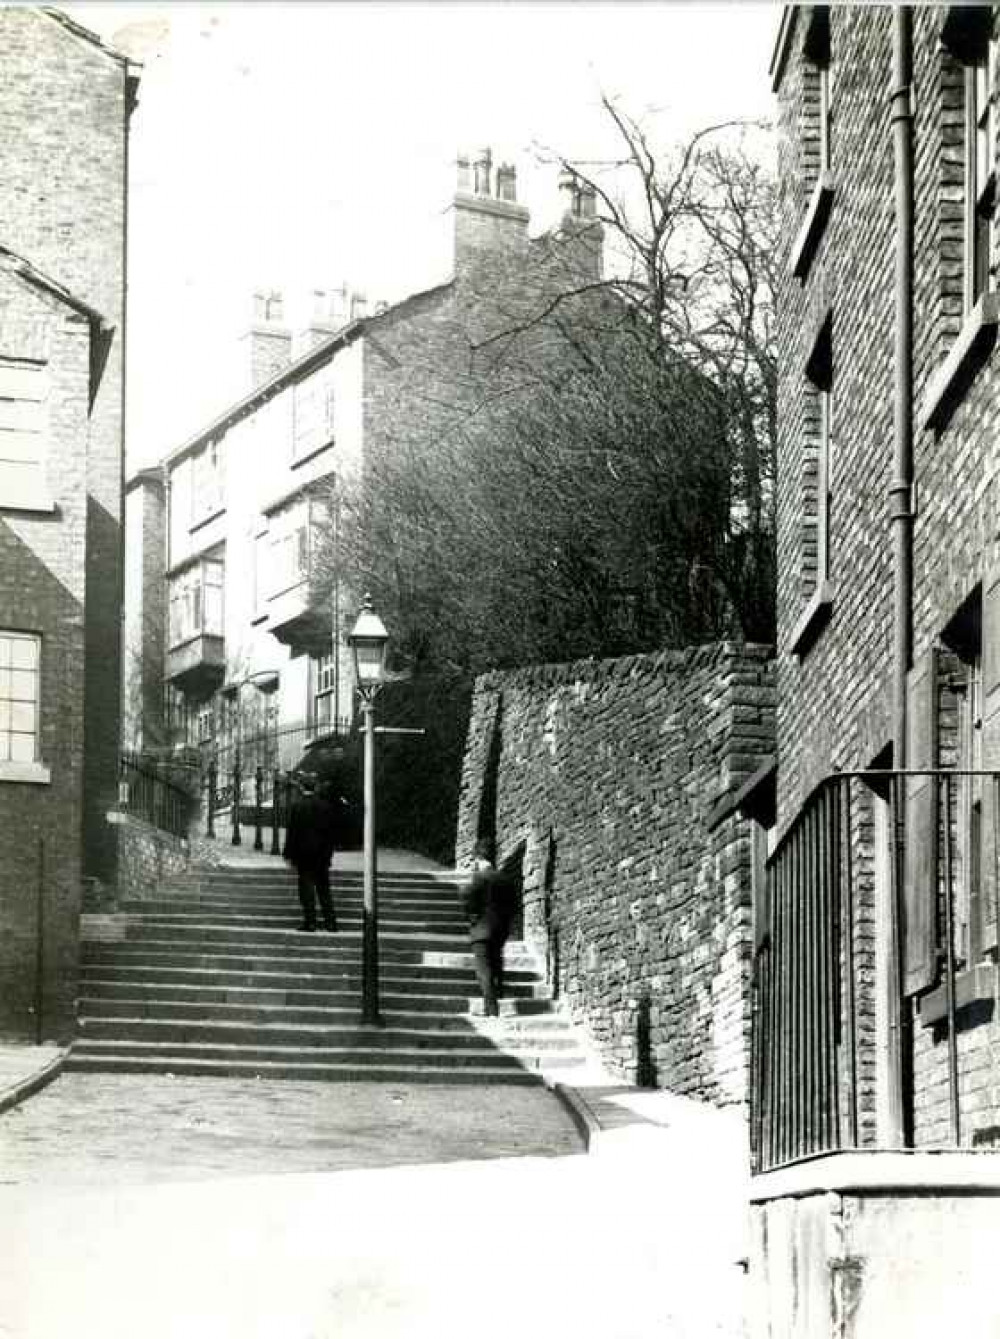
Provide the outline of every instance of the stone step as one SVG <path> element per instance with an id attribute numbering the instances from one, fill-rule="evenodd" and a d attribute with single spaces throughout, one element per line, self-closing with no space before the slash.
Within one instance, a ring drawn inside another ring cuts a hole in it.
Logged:
<path id="1" fill-rule="evenodd" d="M 196 874 L 177 875 L 163 881 L 159 886 L 165 890 L 178 889 L 208 890 L 220 888 L 250 892 L 261 889 L 295 890 L 297 875 L 289 865 L 279 867 L 248 870 L 224 870 L 200 871 Z M 457 881 L 417 875 L 389 874 L 378 872 L 376 885 L 380 891 L 397 892 L 413 892 L 429 896 L 439 895 L 456 896 L 461 885 Z M 333 886 L 361 890 L 365 884 L 361 872 L 331 870 L 331 881 Z"/>
<path id="2" fill-rule="evenodd" d="M 300 931 L 293 920 L 285 927 L 249 927 L 239 924 L 230 925 L 200 921 L 175 923 L 165 918 L 116 917 L 102 921 L 89 918 L 81 927 L 81 938 L 85 944 L 98 942 L 141 943 L 149 947 L 171 945 L 186 951 L 192 945 L 219 946 L 289 948 L 300 954 L 335 951 L 360 939 L 360 922 L 348 923 L 331 933 L 319 928 L 313 935 Z M 389 950 L 459 952 L 468 950 L 468 940 L 465 934 L 448 934 L 420 929 L 410 932 L 399 926 L 379 924 L 379 943 Z M 517 941 L 511 941 L 511 953 L 518 954 Z"/>
<path id="3" fill-rule="evenodd" d="M 406 1063 L 389 1056 L 377 1063 L 358 1065 L 356 1057 L 350 1061 L 252 1059 L 229 1055 L 213 1059 L 198 1058 L 166 1050 L 150 1055 L 120 1055 L 111 1051 L 91 1052 L 73 1049 L 64 1066 L 67 1071 L 113 1073 L 164 1074 L 183 1076 L 269 1079 L 287 1081 L 422 1083 L 451 1085 L 476 1083 L 538 1085 L 544 1082 L 543 1073 L 518 1066 L 505 1067 L 488 1064 L 471 1064 L 458 1067 L 450 1064 Z"/>
<path id="4" fill-rule="evenodd" d="M 119 904 L 120 914 L 147 915 L 174 913 L 255 917 L 300 912 L 300 903 L 294 889 L 290 895 L 262 894 L 251 898 L 240 894 L 227 899 L 217 894 L 165 896 L 134 898 Z M 456 919 L 462 919 L 461 908 L 454 902 L 438 902 L 423 898 L 386 898 L 379 896 L 379 913 L 398 917 L 409 916 Z M 363 899 L 334 889 L 333 898 L 336 907 L 359 915 L 363 907 Z"/>
<path id="5" fill-rule="evenodd" d="M 359 992 L 331 992 L 319 1003 L 297 1004 L 272 991 L 279 998 L 229 999 L 207 998 L 175 1000 L 127 997 L 85 996 L 79 1003 L 79 1014 L 87 1032 L 91 1021 L 120 1019 L 168 1022 L 180 1020 L 286 1026 L 353 1027 L 357 1020 L 361 997 Z M 468 1031 L 473 1013 L 469 996 L 438 1004 L 439 996 L 417 1001 L 417 1008 L 405 998 L 381 993 L 379 1008 L 392 1028 L 418 1032 L 432 1029 L 441 1033 Z M 504 1014 L 503 1031 L 507 1033 L 527 1032 L 557 1036 L 567 1035 L 569 1028 L 565 1020 L 555 1014 L 514 1009 Z"/>
<path id="6" fill-rule="evenodd" d="M 498 1070 L 524 1068 L 537 1071 L 543 1068 L 541 1056 L 534 1047 L 519 1052 L 510 1048 L 502 1050 L 487 1037 L 475 1036 L 471 1046 L 438 1045 L 386 1044 L 383 1028 L 370 1026 L 358 1029 L 356 1043 L 303 1045 L 295 1041 L 285 1043 L 265 1038 L 235 1036 L 230 1039 L 206 1039 L 179 1045 L 172 1039 L 100 1038 L 81 1037 L 72 1045 L 71 1058 L 90 1056 L 149 1057 L 168 1053 L 204 1060 L 235 1059 L 351 1064 L 362 1070 L 371 1066 L 389 1064 L 415 1070 L 424 1066 L 461 1068 L 479 1066 Z M 576 1054 L 566 1053 L 545 1058 L 544 1067 L 570 1067 L 577 1062 Z"/>
<path id="7" fill-rule="evenodd" d="M 355 1008 L 360 995 L 360 977 L 356 977 L 355 988 L 302 989 L 296 979 L 290 988 L 166 983 L 88 978 L 84 984 L 85 993 L 79 1003 L 80 1012 L 87 1015 L 112 1014 L 134 1007 L 135 1011 L 170 1008 L 176 1005 L 206 1010 L 234 1006 L 277 1006 L 293 1009 Z M 463 982 L 464 990 L 451 993 L 420 993 L 381 989 L 382 1007 L 387 1011 L 408 1016 L 422 1014 L 462 1016 L 475 1011 L 471 982 Z M 536 1017 L 566 1027 L 561 1017 L 551 1013 L 551 1001 L 520 994 L 501 1001 L 515 1015 Z"/>
<path id="8" fill-rule="evenodd" d="M 406 1028 L 388 1024 L 373 1031 L 358 1026 L 357 1009 L 340 1014 L 340 1023 L 294 1023 L 269 1015 L 249 1022 L 220 1016 L 205 1019 L 165 1019 L 158 1017 L 81 1017 L 78 1021 L 78 1038 L 81 1043 L 98 1040 L 195 1046 L 231 1044 L 269 1048 L 285 1047 L 345 1050 L 361 1047 L 375 1050 L 396 1049 L 418 1052 L 433 1050 L 464 1052 L 484 1049 L 483 1035 L 467 1019 L 457 1031 L 429 1027 Z M 529 1039 L 532 1050 L 565 1050 L 572 1046 L 572 1039 L 557 1032 L 540 1032 Z M 491 1024 L 499 1035 L 503 1024 Z M 517 1037 L 522 1035 L 511 1029 L 507 1035 Z"/>
<path id="9" fill-rule="evenodd" d="M 133 904 L 118 913 L 127 916 L 130 922 L 151 926 L 199 927 L 205 925 L 228 929 L 297 931 L 302 918 L 302 910 L 297 904 L 260 911 L 255 909 L 215 907 L 173 907 L 168 905 L 141 909 Z M 427 934 L 463 937 L 467 934 L 467 922 L 452 913 L 408 910 L 389 911 L 379 908 L 379 934 Z M 358 930 L 363 922 L 361 906 L 345 906 L 334 901 L 338 929 Z"/>
<path id="10" fill-rule="evenodd" d="M 360 961 L 360 940 L 356 935 L 352 943 L 339 935 L 318 935 L 312 936 L 293 936 L 284 944 L 215 944 L 200 950 L 198 942 L 135 938 L 115 942 L 94 941 L 84 944 L 82 962 L 84 969 L 109 963 L 171 967 L 216 967 L 220 970 L 252 971 L 273 969 L 287 971 L 310 970 L 333 970 L 338 966 L 355 967 Z M 472 951 L 434 951 L 405 947 L 380 941 L 379 948 L 380 971 L 389 966 L 399 970 L 410 968 L 473 972 Z M 508 954 L 505 958 L 505 973 L 515 980 L 535 977 L 530 960 L 523 954 Z"/>
<path id="11" fill-rule="evenodd" d="M 319 964 L 352 963 L 360 959 L 360 935 L 346 932 L 308 934 L 293 932 L 243 939 L 237 934 L 215 938 L 192 936 L 177 937 L 170 933 L 142 933 L 141 927 L 134 927 L 135 933 L 120 939 L 103 938 L 85 940 L 82 947 L 84 965 L 115 958 L 122 961 L 141 959 L 149 962 L 183 960 L 269 959 L 286 964 Z M 408 939 L 395 936 L 379 937 L 379 962 L 472 970 L 473 952 L 461 941 L 429 941 L 422 937 Z M 533 971 L 533 962 L 525 949 L 516 943 L 505 952 L 505 967 L 512 971 Z"/>
<path id="12" fill-rule="evenodd" d="M 333 989 L 360 990 L 360 967 L 357 962 L 318 972 L 275 970 L 221 970 L 216 966 L 177 967 L 131 963 L 124 965 L 113 958 L 106 963 L 85 965 L 81 973 L 81 988 L 88 991 L 94 981 L 110 982 L 126 990 L 141 982 L 148 988 L 168 990 L 210 986 L 225 989 L 275 989 L 288 992 Z M 379 975 L 381 990 L 414 996 L 424 994 L 471 998 L 477 989 L 475 976 L 471 968 L 465 971 L 416 965 L 396 969 L 382 962 Z M 548 988 L 531 973 L 506 974 L 505 989 L 508 995 L 517 999 L 545 1001 L 548 997 Z"/>

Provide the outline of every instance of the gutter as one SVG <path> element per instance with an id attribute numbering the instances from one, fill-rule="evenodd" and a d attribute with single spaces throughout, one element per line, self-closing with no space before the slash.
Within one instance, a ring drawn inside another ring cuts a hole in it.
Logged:
<path id="1" fill-rule="evenodd" d="M 888 491 L 889 515 L 893 554 L 893 769 L 904 770 L 907 765 L 907 677 L 912 661 L 913 625 L 913 215 L 914 170 L 912 64 L 912 10 L 899 4 L 894 8 L 890 110 L 893 144 L 895 212 L 894 395 L 893 415 L 894 433 L 893 472 Z M 902 844 L 897 841 L 894 856 L 894 895 L 890 902 L 889 1053 L 892 1078 L 889 1113 L 894 1142 L 902 1148 L 912 1141 L 912 1075 L 907 1073 L 912 1027 L 902 990 L 904 903 Z"/>

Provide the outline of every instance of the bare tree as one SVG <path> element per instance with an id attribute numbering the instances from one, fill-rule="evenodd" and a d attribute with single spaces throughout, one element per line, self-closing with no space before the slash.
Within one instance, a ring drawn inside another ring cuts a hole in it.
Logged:
<path id="1" fill-rule="evenodd" d="M 614 654 L 729 637 L 769 642 L 774 632 L 774 487 L 776 381 L 772 337 L 773 305 L 774 185 L 739 126 L 712 127 L 670 153 L 657 153 L 644 127 L 608 99 L 604 104 L 622 144 L 621 158 L 610 164 L 561 163 L 571 189 L 596 206 L 537 246 L 537 264 L 514 285 L 487 283 L 469 309 L 464 367 L 414 371 L 406 430 L 342 493 L 339 534 L 325 545 L 323 584 L 338 571 L 350 587 L 370 589 L 393 626 L 396 651 L 408 664 L 469 673 L 491 666 Z M 613 265 L 607 277 L 587 268 L 587 247 L 599 225 Z"/>

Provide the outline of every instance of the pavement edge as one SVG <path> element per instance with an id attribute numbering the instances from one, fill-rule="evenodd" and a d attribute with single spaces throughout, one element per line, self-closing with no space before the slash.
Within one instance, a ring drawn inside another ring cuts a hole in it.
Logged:
<path id="1" fill-rule="evenodd" d="M 595 1113 L 586 1100 L 577 1089 L 558 1081 L 554 1081 L 546 1084 L 562 1103 L 573 1121 L 588 1153 L 597 1153 L 601 1125 Z"/>
<path id="2" fill-rule="evenodd" d="M 6 1112 L 42 1089 L 59 1076 L 69 1053 L 69 1048 L 65 1048 L 43 1068 L 14 1083 L 0 1091 L 0 1114 Z"/>

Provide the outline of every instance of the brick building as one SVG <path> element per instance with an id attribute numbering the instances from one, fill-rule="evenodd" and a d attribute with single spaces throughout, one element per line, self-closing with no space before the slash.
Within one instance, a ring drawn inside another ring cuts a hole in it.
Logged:
<path id="1" fill-rule="evenodd" d="M 473 162 L 460 158 L 457 191 L 453 201 L 454 269 L 448 281 L 370 314 L 349 292 L 317 293 L 313 325 L 299 335 L 287 328 L 282 294 L 258 294 L 246 344 L 249 388 L 245 396 L 166 457 L 161 471 L 147 471 L 129 483 L 135 526 L 128 544 L 138 571 L 158 524 L 156 507 L 165 508 L 166 619 L 162 640 L 130 599 L 128 618 L 148 663 L 165 666 L 167 721 L 156 720 L 146 696 L 144 720 L 134 722 L 137 741 L 209 746 L 223 761 L 234 756 L 237 737 L 259 741 L 241 750 L 242 762 L 287 765 L 298 759 L 304 740 L 346 726 L 353 716 L 352 681 L 344 640 L 358 606 L 359 593 L 344 590 L 319 598 L 315 579 L 318 548 L 337 520 L 337 491 L 378 455 L 445 432 L 461 421 L 505 373 L 491 355 L 473 356 L 473 342 L 514 324 L 560 286 L 567 288 L 601 274 L 601 234 L 591 194 L 566 181 L 565 213 L 558 230 L 529 239 L 529 211 L 517 202 L 515 168 L 502 164 L 495 173 L 488 149 Z"/>
<path id="2" fill-rule="evenodd" d="M 4 77 L 0 93 L 0 511 L 0 1032 L 11 1037 L 67 1036 L 73 1027 L 78 915 L 83 881 L 114 882 L 116 859 L 115 833 L 104 817 L 116 801 L 119 745 L 120 645 L 127 147 L 128 122 L 137 87 L 137 67 L 68 18 L 52 10 L 4 7 L 0 11 Z"/>
<path id="3" fill-rule="evenodd" d="M 777 769 L 743 798 L 771 832 L 755 916 L 754 1243 L 761 1334 L 934 1333 L 956 1315 L 972 1315 L 990 1331 L 1000 1323 L 985 1255 L 967 1247 L 998 1214 L 993 1160 L 972 1156 L 1000 1143 L 997 874 L 1000 650 L 996 422 L 1000 385 L 993 352 L 999 309 L 995 212 L 997 39 L 994 7 L 789 6 L 784 13 L 771 72 L 778 97 L 784 237 L 779 346 Z"/>

